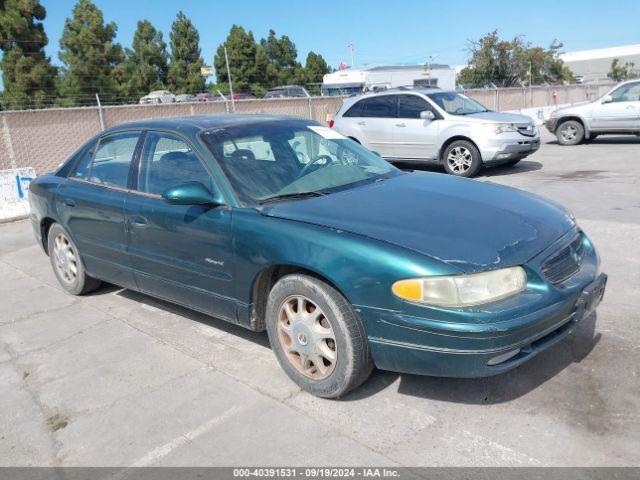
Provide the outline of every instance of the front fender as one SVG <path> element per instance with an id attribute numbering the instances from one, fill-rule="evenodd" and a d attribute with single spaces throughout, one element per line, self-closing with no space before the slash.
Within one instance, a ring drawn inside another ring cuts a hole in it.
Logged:
<path id="1" fill-rule="evenodd" d="M 254 209 L 235 209 L 233 216 L 233 230 L 235 258 L 236 299 L 250 305 L 253 284 L 260 272 L 274 265 L 289 265 L 309 270 L 325 278 L 338 288 L 352 305 L 387 309 L 402 308 L 401 302 L 390 292 L 391 285 L 399 279 L 419 276 L 442 275 L 461 273 L 458 269 L 443 262 L 384 242 L 338 230 L 296 221 L 264 216 Z"/>

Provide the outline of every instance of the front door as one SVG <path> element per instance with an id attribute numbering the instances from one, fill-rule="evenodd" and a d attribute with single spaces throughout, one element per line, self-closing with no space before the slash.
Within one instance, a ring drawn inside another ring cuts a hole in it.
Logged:
<path id="1" fill-rule="evenodd" d="M 437 150 L 436 143 L 440 123 L 437 119 L 439 115 L 431 105 L 424 99 L 417 95 L 411 94 L 398 95 L 398 117 L 393 129 L 394 155 L 397 159 L 422 160 L 432 160 L 437 158 Z M 430 111 L 434 113 L 435 119 L 431 120 L 420 119 L 421 111 Z"/>
<path id="2" fill-rule="evenodd" d="M 124 203 L 130 177 L 130 169 L 140 136 L 141 131 L 127 131 L 108 135 L 101 138 L 98 143 L 87 150 L 65 182 L 59 186 L 56 197 L 57 207 L 62 223 L 67 229 L 75 242 L 87 270 L 91 276 L 125 287 L 134 287 L 135 285 L 126 248 L 124 213 Z"/>
<path id="3" fill-rule="evenodd" d="M 632 82 L 621 86 L 610 93 L 611 101 L 606 103 L 595 102 L 592 113 L 591 129 L 597 131 L 640 131 L 640 82 Z"/>
<path id="4" fill-rule="evenodd" d="M 127 195 L 125 204 L 129 251 L 139 289 L 156 296 L 191 307 L 230 321 L 236 321 L 236 312 L 231 289 L 233 268 L 231 234 L 231 208 L 224 206 L 180 205 L 170 204 L 162 199 L 162 194 L 168 189 L 187 182 L 198 181 L 211 190 L 215 188 L 214 181 L 205 167 L 188 142 L 181 137 L 170 133 L 149 131 L 142 149 L 137 177 L 134 182 L 136 188 Z"/>

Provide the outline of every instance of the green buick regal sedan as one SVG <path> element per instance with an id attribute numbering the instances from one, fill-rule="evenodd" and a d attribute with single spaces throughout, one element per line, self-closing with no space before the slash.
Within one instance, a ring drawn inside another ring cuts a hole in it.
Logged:
<path id="1" fill-rule="evenodd" d="M 149 294 L 260 332 L 266 330 L 278 362 L 295 383 L 317 396 L 336 398 L 365 381 L 373 368 L 436 376 L 475 377 L 499 374 L 520 365 L 570 333 L 600 303 L 606 283 L 594 246 L 564 207 L 517 189 L 432 173 L 400 171 L 359 144 L 316 122 L 287 117 L 233 115 L 157 120 L 126 124 L 104 131 L 77 150 L 55 173 L 38 177 L 30 185 L 31 220 L 38 240 L 48 255 L 61 287 L 77 296 L 98 288 L 102 281 Z"/>

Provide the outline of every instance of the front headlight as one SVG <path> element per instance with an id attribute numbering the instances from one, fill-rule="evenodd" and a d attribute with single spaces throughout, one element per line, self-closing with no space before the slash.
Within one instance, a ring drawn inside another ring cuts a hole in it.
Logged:
<path id="1" fill-rule="evenodd" d="M 495 125 L 495 133 L 498 134 L 509 132 L 517 132 L 517 127 L 513 124 L 499 124 Z"/>
<path id="2" fill-rule="evenodd" d="M 479 273 L 447 276 L 439 276 L 399 280 L 392 285 L 392 293 L 402 299 L 442 307 L 460 307 L 483 304 L 513 295 L 523 290 L 526 283 L 526 273 L 524 269 L 518 266 Z"/>

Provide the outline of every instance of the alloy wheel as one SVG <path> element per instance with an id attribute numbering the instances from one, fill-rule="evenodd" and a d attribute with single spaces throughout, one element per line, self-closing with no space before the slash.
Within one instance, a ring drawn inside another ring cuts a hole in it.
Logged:
<path id="1" fill-rule="evenodd" d="M 452 171 L 457 174 L 462 174 L 466 172 L 471 168 L 473 160 L 472 154 L 469 149 L 463 146 L 457 146 L 450 151 L 447 157 L 447 162 L 451 170 Z"/>
<path id="2" fill-rule="evenodd" d="M 304 296 L 297 295 L 286 298 L 279 308 L 277 328 L 279 341 L 289 362 L 302 374 L 314 380 L 322 380 L 326 378 L 333 372 L 337 359 L 337 352 L 335 334 L 327 317 L 321 309 L 311 300 Z"/>
<path id="3" fill-rule="evenodd" d="M 73 246 L 65 234 L 58 234 L 54 240 L 53 256 L 55 265 L 61 279 L 67 283 L 72 283 L 76 280 L 78 272 L 78 258 Z"/>
<path id="4" fill-rule="evenodd" d="M 561 129 L 561 134 L 564 140 L 569 142 L 574 140 L 576 137 L 577 133 L 577 129 L 572 125 L 566 125 Z"/>

